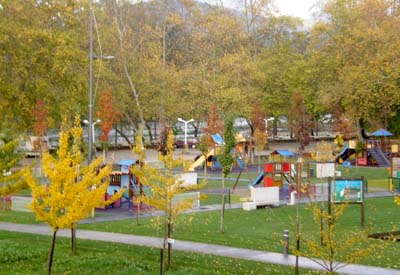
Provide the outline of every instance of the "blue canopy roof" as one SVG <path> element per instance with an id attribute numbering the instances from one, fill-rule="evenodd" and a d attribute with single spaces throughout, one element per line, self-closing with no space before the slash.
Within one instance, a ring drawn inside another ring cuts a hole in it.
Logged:
<path id="1" fill-rule="evenodd" d="M 118 165 L 125 166 L 132 166 L 135 162 L 134 160 L 128 159 L 124 159 L 120 161 L 119 160 Z"/>
<path id="2" fill-rule="evenodd" d="M 380 129 L 376 131 L 371 134 L 371 136 L 378 137 L 386 137 L 394 135 L 390 132 L 384 129 Z"/>
<path id="3" fill-rule="evenodd" d="M 294 153 L 288 150 L 276 150 L 274 151 L 270 154 L 274 155 L 278 154 L 285 157 L 294 157 L 295 155 Z"/>
<path id="4" fill-rule="evenodd" d="M 224 141 L 220 134 L 214 134 L 216 135 L 212 135 L 212 138 L 216 144 L 223 144 L 224 142 Z"/>

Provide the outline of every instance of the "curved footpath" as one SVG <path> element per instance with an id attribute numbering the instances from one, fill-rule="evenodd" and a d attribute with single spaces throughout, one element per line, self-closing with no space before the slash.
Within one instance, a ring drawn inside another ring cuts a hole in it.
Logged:
<path id="1" fill-rule="evenodd" d="M 285 256 L 284 254 L 272 252 L 231 247 L 219 245 L 201 243 L 175 240 L 173 246 L 175 250 L 198 253 L 216 255 L 221 256 L 255 261 L 290 266 L 294 266 L 296 257 L 292 255 Z M 151 247 L 162 247 L 162 241 L 160 238 L 114 233 L 85 230 L 77 229 L 77 238 L 82 239 L 112 242 Z M 390 269 L 378 267 L 352 264 L 347 265 L 342 263 L 337 262 L 336 265 L 341 266 L 336 272 L 341 274 L 362 275 L 400 275 L 400 269 Z M 16 224 L 14 223 L 0 222 L 0 230 L 7 231 L 27 233 L 42 235 L 52 235 L 52 231 L 50 227 L 43 225 Z M 321 266 L 314 261 L 300 256 L 299 261 L 299 266 L 303 268 L 319 270 L 323 270 Z M 59 230 L 57 234 L 62 237 L 70 237 L 70 230 Z"/>

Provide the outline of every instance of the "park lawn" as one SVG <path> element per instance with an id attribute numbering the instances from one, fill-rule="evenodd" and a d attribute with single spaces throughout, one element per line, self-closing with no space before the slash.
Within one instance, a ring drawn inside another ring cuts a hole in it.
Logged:
<path id="1" fill-rule="evenodd" d="M 269 251 L 282 252 L 281 242 L 283 229 L 289 229 L 292 244 L 295 237 L 295 228 L 296 208 L 285 206 L 284 207 L 260 209 L 256 211 L 244 211 L 240 209 L 227 210 L 225 216 L 225 234 L 220 234 L 219 229 L 220 211 L 199 212 L 194 214 L 182 215 L 175 227 L 175 238 L 185 240 L 224 245 Z M 394 205 L 393 198 L 376 198 L 366 200 L 366 233 L 374 233 L 391 231 L 400 227 L 400 213 L 398 206 Z M 142 218 L 139 226 L 134 219 L 130 220 L 85 224 L 79 225 L 79 228 L 92 230 L 105 231 L 152 236 L 161 236 L 161 230 L 154 225 L 160 222 L 158 217 Z M 361 235 L 360 216 L 360 205 L 348 205 L 343 214 L 338 220 L 336 224 L 338 240 L 346 241 L 350 235 Z M 400 242 L 390 243 L 385 247 L 377 248 L 372 254 L 359 262 L 361 263 L 386 267 L 399 268 L 398 255 L 400 251 Z M 305 237 L 311 239 L 319 238 L 319 222 L 313 221 L 312 211 L 307 209 L 307 204 L 300 205 L 301 227 L 302 232 Z M 366 247 L 379 241 L 368 239 L 360 242 L 360 247 Z"/>
<path id="2" fill-rule="evenodd" d="M 70 239 L 59 237 L 56 242 L 52 274 L 83 274 L 87 275 L 96 274 L 159 274 L 159 249 L 107 242 L 81 240 L 77 239 L 77 247 L 78 255 L 72 256 L 70 250 Z M 28 275 L 33 274 L 45 274 L 47 255 L 51 240 L 51 236 L 42 236 L 30 234 L 0 231 L 0 273 L 5 275 L 18 274 Z M 195 275 L 200 274 L 269 274 L 274 275 L 293 274 L 293 268 L 291 267 L 269 264 L 216 256 L 174 251 L 172 261 L 172 269 L 165 274 L 179 274 L 186 275 L 191 274 Z M 307 270 L 301 270 L 302 274 L 325 274 L 321 272 Z"/>
<path id="3" fill-rule="evenodd" d="M 40 222 L 36 221 L 36 217 L 34 213 L 33 212 L 11 211 L 0 211 L 0 221 L 4 222 L 8 222 L 24 224 L 39 224 L 43 222 Z M 101 217 L 113 215 L 111 213 L 95 211 L 95 217 Z"/>
<path id="4" fill-rule="evenodd" d="M 218 244 L 269 251 L 282 252 L 281 242 L 283 229 L 290 229 L 291 244 L 294 244 L 296 208 L 286 206 L 277 208 L 267 208 L 249 212 L 238 209 L 226 211 L 225 222 L 225 234 L 219 233 L 219 211 L 201 212 L 190 214 L 182 215 L 175 228 L 175 233 L 174 237 L 178 239 Z M 371 233 L 385 232 L 399 229 L 400 213 L 392 198 L 376 198 L 366 200 L 366 213 L 367 221 L 366 232 Z M 83 224 L 78 225 L 80 229 L 84 229 L 152 236 L 161 236 L 160 229 L 155 226 L 160 217 L 140 218 L 140 225 L 136 225 L 136 221 L 133 216 L 131 220 Z M 400 269 L 398 257 L 400 250 L 400 242 L 395 243 L 387 242 L 385 247 L 379 247 L 358 262 L 364 264 L 395 268 Z M 348 205 L 344 213 L 338 220 L 336 224 L 338 239 L 345 240 L 351 235 L 360 235 L 360 205 Z M 311 211 L 306 209 L 309 205 L 305 204 L 299 207 L 301 219 L 301 230 L 305 239 L 319 239 L 319 223 L 313 221 Z M 12 222 L 34 221 L 33 213 L 21 212 L 0 212 L 0 220 Z M 360 242 L 359 247 L 363 248 L 371 244 L 381 244 L 382 242 L 370 239 Z M 303 242 L 301 247 L 306 248 Z"/>
<path id="5" fill-rule="evenodd" d="M 360 177 L 364 177 L 364 179 L 369 180 L 386 179 L 386 181 L 390 174 L 388 168 L 382 167 L 367 167 L 359 166 L 357 167 L 353 166 L 350 168 L 346 168 L 342 166 L 338 165 L 336 165 L 336 170 L 341 172 L 342 173 L 341 177 L 350 178 L 355 177 L 359 178 Z"/>
<path id="6" fill-rule="evenodd" d="M 5 222 L 17 223 L 24 224 L 32 224 L 41 223 L 36 221 L 35 213 L 31 212 L 9 211 L 0 211 L 0 221 Z"/>
<path id="7" fill-rule="evenodd" d="M 201 206 L 216 205 L 220 205 L 222 201 L 222 195 L 216 194 L 203 194 L 202 196 L 206 197 L 200 201 Z M 240 201 L 240 196 L 234 195 L 231 194 L 230 196 L 228 195 L 225 196 L 225 201 L 227 204 L 232 203 L 239 203 Z"/>

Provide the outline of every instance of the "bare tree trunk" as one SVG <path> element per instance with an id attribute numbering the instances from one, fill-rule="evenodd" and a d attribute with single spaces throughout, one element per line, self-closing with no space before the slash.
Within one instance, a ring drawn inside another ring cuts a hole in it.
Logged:
<path id="1" fill-rule="evenodd" d="M 56 236 L 57 230 L 54 230 L 50 248 L 48 256 L 47 267 L 47 274 L 49 275 L 51 274 L 51 270 L 52 266 L 53 258 L 55 247 Z"/>
<path id="2" fill-rule="evenodd" d="M 174 223 L 170 222 L 168 224 L 168 258 L 167 269 L 170 269 L 172 266 L 172 242 L 171 244 L 170 239 L 172 239 L 173 235 L 173 224 Z"/>
<path id="3" fill-rule="evenodd" d="M 71 227 L 71 247 L 72 255 L 76 255 L 76 224 L 72 224 Z"/>
<path id="4" fill-rule="evenodd" d="M 205 157 L 204 164 L 204 172 L 206 183 L 208 182 L 207 171 L 207 153 L 203 156 Z"/>
<path id="5" fill-rule="evenodd" d="M 136 214 L 137 212 L 136 219 L 137 225 L 141 224 L 140 223 L 139 220 L 140 214 L 140 210 L 141 202 L 138 201 L 138 198 L 136 199 L 137 209 Z M 133 206 L 133 197 L 132 199 L 132 208 Z M 140 194 L 138 194 L 138 196 L 139 198 Z"/>
<path id="6" fill-rule="evenodd" d="M 225 182 L 225 177 L 223 177 L 222 180 L 222 203 L 221 207 L 220 224 L 220 232 L 223 233 L 224 233 L 224 220 L 225 204 L 225 190 L 224 186 Z"/>
<path id="7" fill-rule="evenodd" d="M 163 246 L 160 250 L 160 275 L 164 275 L 165 272 L 164 267 L 164 257 L 165 243 L 165 239 L 164 242 Z"/>

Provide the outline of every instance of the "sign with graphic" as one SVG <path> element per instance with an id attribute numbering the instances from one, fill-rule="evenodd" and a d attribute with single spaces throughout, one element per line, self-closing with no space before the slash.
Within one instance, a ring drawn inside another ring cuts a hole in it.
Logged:
<path id="1" fill-rule="evenodd" d="M 363 179 L 337 179 L 331 183 L 331 202 L 354 202 L 363 203 Z"/>

